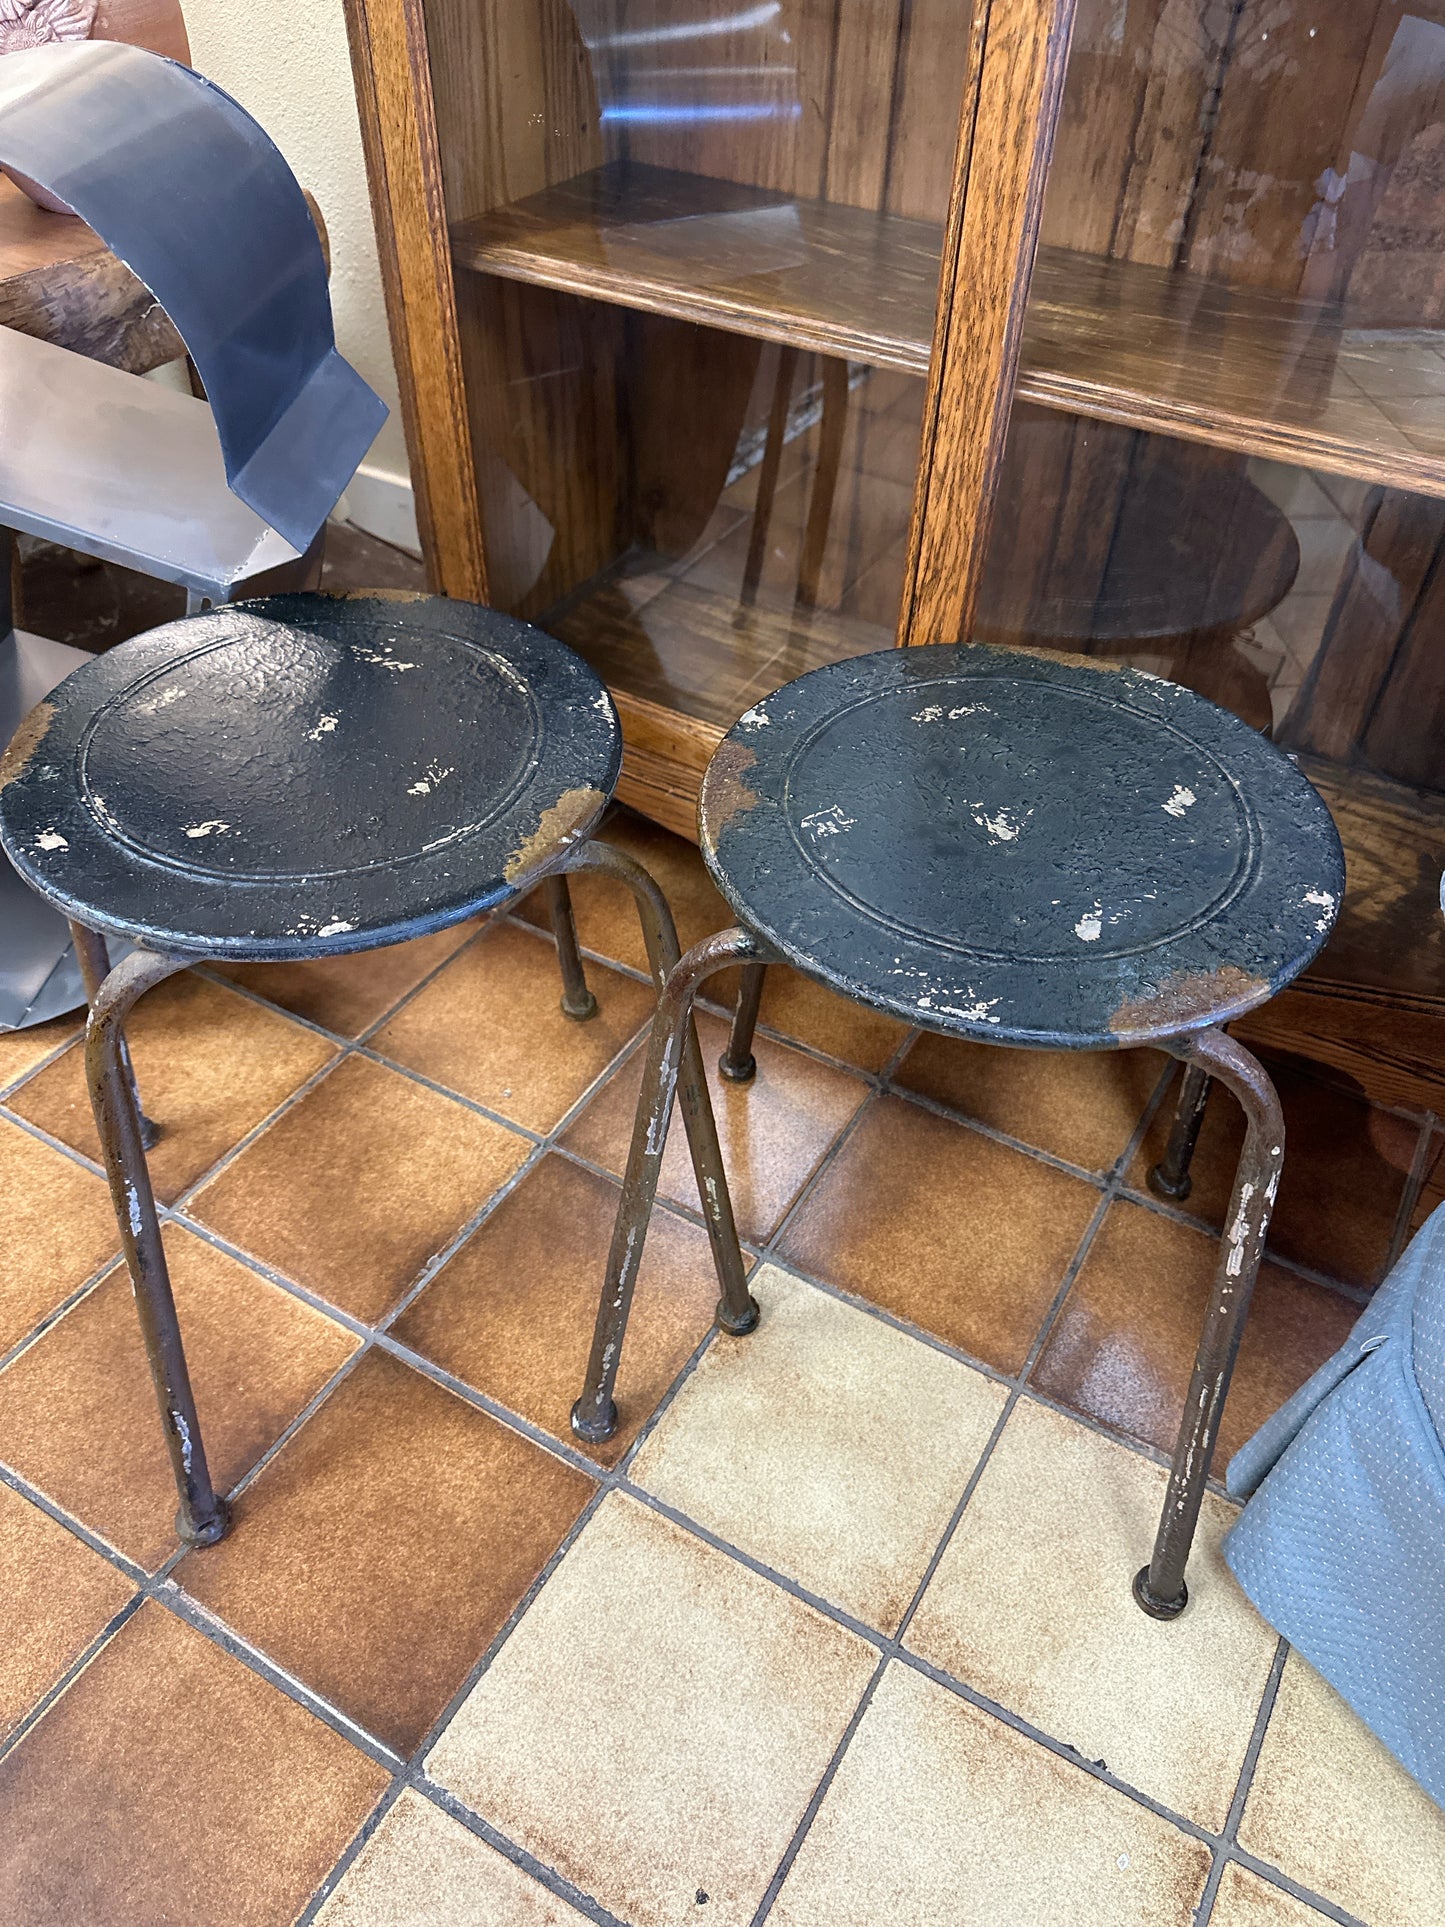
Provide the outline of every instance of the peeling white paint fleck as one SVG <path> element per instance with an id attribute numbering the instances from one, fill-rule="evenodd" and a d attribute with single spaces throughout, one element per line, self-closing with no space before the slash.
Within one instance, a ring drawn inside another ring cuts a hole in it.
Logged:
<path id="1" fill-rule="evenodd" d="M 38 833 L 35 841 L 38 848 L 45 851 L 64 850 L 70 848 L 67 840 L 51 826 Z"/>
<path id="2" fill-rule="evenodd" d="M 420 780 L 408 787 L 408 795 L 428 795 L 431 790 L 448 776 L 454 773 L 453 766 L 439 766 L 433 762 Z"/>
<path id="3" fill-rule="evenodd" d="M 308 732 L 309 740 L 320 741 L 325 734 L 333 733 L 338 726 L 339 718 L 333 715 L 323 714 L 314 728 Z"/>
<path id="4" fill-rule="evenodd" d="M 1033 812 L 1030 807 L 1021 814 L 1002 807 L 991 817 L 981 805 L 968 805 L 975 825 L 984 830 L 994 842 L 1008 842 L 1017 840 Z"/>
<path id="5" fill-rule="evenodd" d="M 230 827 L 227 821 L 219 819 L 211 819 L 197 824 L 185 827 L 184 833 L 188 838 L 197 839 L 205 837 L 213 833 L 228 831 Z"/>
<path id="6" fill-rule="evenodd" d="M 1318 933 L 1325 933 L 1329 928 L 1332 915 L 1336 907 L 1336 899 L 1333 894 L 1319 890 L 1313 890 L 1304 894 L 1303 903 L 1320 908 L 1324 914 L 1317 920 L 1315 927 Z"/>
<path id="7" fill-rule="evenodd" d="M 770 725 L 771 719 L 761 705 L 755 705 L 741 715 L 736 726 L 741 728 L 754 729 Z"/>
<path id="8" fill-rule="evenodd" d="M 348 932 L 354 929 L 354 923 L 350 921 L 337 919 L 324 925 L 318 930 L 317 934 L 322 937 L 327 937 Z"/>
<path id="9" fill-rule="evenodd" d="M 353 645 L 354 652 L 360 660 L 399 672 L 415 669 L 421 666 L 415 662 L 399 660 L 384 654 L 378 650 L 360 645 Z"/>
<path id="10" fill-rule="evenodd" d="M 171 1417 L 180 1442 L 183 1467 L 188 1475 L 193 1471 L 193 1446 L 189 1429 L 181 1413 L 173 1408 L 171 1412 Z"/>
<path id="11" fill-rule="evenodd" d="M 912 719 L 915 723 L 924 724 L 938 719 L 944 715 L 944 711 L 941 705 L 929 705 L 913 715 Z"/>
<path id="12" fill-rule="evenodd" d="M 141 1208 L 138 1193 L 134 1185 L 127 1185 L 126 1189 L 127 1213 L 130 1230 L 134 1237 L 139 1237 L 142 1226 Z"/>
<path id="13" fill-rule="evenodd" d="M 1102 934 L 1103 920 L 1101 903 L 1096 901 L 1092 909 L 1084 914 L 1077 922 L 1075 926 L 1076 935 L 1084 942 L 1093 942 L 1098 940 Z"/>
<path id="14" fill-rule="evenodd" d="M 845 815 L 841 807 L 836 804 L 824 810 L 817 811 L 802 819 L 801 827 L 810 831 L 815 838 L 838 834 L 845 830 L 855 826 L 856 820 Z"/>
<path id="15" fill-rule="evenodd" d="M 973 703 L 956 706 L 947 712 L 950 720 L 977 713 L 992 714 L 992 709 L 985 703 Z"/>
<path id="16" fill-rule="evenodd" d="M 151 701 L 137 707 L 136 713 L 145 716 L 154 714 L 180 699 L 187 693 L 184 686 L 173 685 L 164 690 Z"/>
<path id="17" fill-rule="evenodd" d="M 1194 792 L 1183 785 L 1176 785 L 1171 796 L 1161 806 L 1165 812 L 1181 820 L 1187 811 L 1197 800 Z"/>

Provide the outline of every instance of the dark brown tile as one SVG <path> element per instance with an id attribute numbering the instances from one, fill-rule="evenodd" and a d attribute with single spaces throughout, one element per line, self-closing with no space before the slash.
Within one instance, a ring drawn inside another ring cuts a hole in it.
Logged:
<path id="1" fill-rule="evenodd" d="M 954 1109 L 1008 1135 L 1092 1171 L 1107 1171 L 1122 1155 L 1170 1060 L 1155 1051 L 1057 1052 L 1009 1049 L 930 1034 L 920 1037 L 910 1049 L 894 1078 L 900 1086 Z"/>
<path id="2" fill-rule="evenodd" d="M 190 971 L 163 984 L 138 1003 L 128 1028 L 144 1109 L 162 1126 L 162 1137 L 148 1160 L 158 1196 L 171 1201 L 334 1055 L 334 1045 L 286 1018 Z M 85 1080 L 82 1051 L 76 1046 L 26 1084 L 13 1099 L 11 1108 L 93 1159 L 100 1156 Z"/>
<path id="3" fill-rule="evenodd" d="M 698 1017 L 698 1030 L 740 1235 L 759 1243 L 770 1236 L 828 1149 L 868 1093 L 859 1079 L 764 1037 L 756 1039 L 757 1076 L 747 1085 L 729 1084 L 716 1069 L 727 1038 L 726 1024 L 704 1013 Z M 630 1142 L 643 1066 L 640 1052 L 603 1088 L 562 1140 L 580 1156 L 621 1174 Z M 675 1113 L 663 1162 L 659 1196 L 701 1209 L 682 1124 Z"/>
<path id="4" fill-rule="evenodd" d="M 119 1267 L 0 1375 L 0 1456 L 40 1490 L 138 1563 L 154 1569 L 173 1549 L 176 1500 L 128 1277 Z M 223 1491 L 234 1485 L 353 1350 L 356 1342 L 343 1329 L 188 1232 L 168 1225 L 165 1243 L 213 1479 Z"/>
<path id="5" fill-rule="evenodd" d="M 231 1242 L 367 1323 L 377 1321 L 525 1160 L 531 1144 L 517 1133 L 365 1057 L 349 1057 L 194 1196 L 192 1213 Z"/>
<path id="6" fill-rule="evenodd" d="M 116 1569 L 40 1509 L 5 1485 L 0 1483 L 0 1572 L 5 1575 L 0 1594 L 0 1739 L 5 1738 L 56 1682 L 133 1593 L 133 1585 Z"/>
<path id="7" fill-rule="evenodd" d="M 473 935 L 481 924 L 475 918 L 441 931 L 387 948 L 298 963 L 219 965 L 219 974 L 296 1015 L 346 1037 L 356 1037 L 376 1023 L 414 987 Z"/>
<path id="8" fill-rule="evenodd" d="M 1044 1393 L 1114 1429 L 1166 1451 L 1173 1451 L 1217 1261 L 1218 1240 L 1201 1231 L 1122 1200 L 1111 1205 L 1031 1378 Z M 1220 1476 L 1233 1453 L 1344 1342 L 1360 1308 L 1335 1293 L 1266 1262 L 1252 1302 L 1226 1407 L 1213 1469 Z"/>
<path id="9" fill-rule="evenodd" d="M 238 1501 L 232 1532 L 218 1547 L 188 1557 L 177 1570 L 178 1582 L 245 1636 L 379 1737 L 403 1752 L 412 1751 L 504 1623 L 575 1520 L 594 1488 L 586 1477 L 383 1352 L 370 1353 Z"/>
<path id="10" fill-rule="evenodd" d="M 552 1153 L 505 1201 L 396 1322 L 394 1335 L 459 1378 L 576 1447 L 569 1423 L 571 1405 L 581 1392 L 620 1188 Z M 719 1290 L 704 1231 L 660 1206 L 651 1221 L 620 1370 L 618 1432 L 592 1454 L 607 1465 L 618 1461 L 712 1323 Z"/>
<path id="11" fill-rule="evenodd" d="M 43 1024 L 20 1030 L 0 1033 L 0 1092 L 7 1090 L 61 1045 L 79 1035 L 82 1027 L 82 1013 L 72 1013 Z"/>
<path id="12" fill-rule="evenodd" d="M 760 1015 L 763 1026 L 865 1071 L 881 1073 L 908 1035 L 908 1026 L 831 991 L 782 964 L 768 969 Z"/>
<path id="13" fill-rule="evenodd" d="M 5 1815 L 5 1844 L 0 1856 L 0 1915 L 10 1927 L 53 1927 L 60 1922 L 149 1927 L 168 1921 L 194 1927 L 279 1926 L 294 1919 L 386 1788 L 390 1776 L 316 1717 L 155 1603 L 142 1606 L 0 1767 L 0 1809 Z"/>
<path id="14" fill-rule="evenodd" d="M 378 1033 L 373 1044 L 380 1053 L 539 1133 L 550 1132 L 651 1016 L 654 1000 L 649 987 L 602 966 L 589 966 L 589 982 L 600 1006 L 596 1017 L 579 1024 L 562 1015 L 555 950 L 539 938 L 514 924 L 498 923 L 465 950 Z"/>
<path id="15" fill-rule="evenodd" d="M 1269 1064 L 1283 1107 L 1287 1132 L 1284 1170 L 1270 1230 L 1271 1251 L 1352 1285 L 1373 1286 L 1382 1278 L 1399 1204 L 1418 1141 L 1418 1127 L 1275 1060 Z M 1226 1091 L 1211 1094 L 1192 1169 L 1193 1188 L 1184 1209 L 1209 1223 L 1221 1225 L 1227 1208 L 1243 1133 L 1242 1112 Z M 1148 1169 L 1162 1154 L 1172 1116 L 1173 1089 L 1157 1113 L 1129 1175 L 1132 1186 L 1143 1190 Z"/>
<path id="16" fill-rule="evenodd" d="M 102 1179 L 6 1120 L 0 1120 L 0 1196 L 5 1199 L 5 1236 L 0 1242 L 0 1353 L 7 1351 L 118 1250 L 119 1240 L 107 1186 Z"/>
<path id="17" fill-rule="evenodd" d="M 876 1304 L 1006 1372 L 1019 1369 L 1098 1203 L 1098 1193 L 1085 1183 L 897 1097 L 876 1099 L 794 1219 L 779 1248 L 784 1263 Z"/>
<path id="18" fill-rule="evenodd" d="M 618 809 L 609 818 L 602 836 L 644 866 L 666 895 L 684 952 L 704 936 L 733 924 L 735 918 L 709 878 L 696 845 L 632 812 Z M 578 876 L 569 880 L 579 940 L 584 948 L 641 972 L 649 966 L 634 899 L 624 885 L 595 876 Z M 539 890 L 526 899 L 518 914 L 538 928 L 550 928 L 544 897 Z"/>

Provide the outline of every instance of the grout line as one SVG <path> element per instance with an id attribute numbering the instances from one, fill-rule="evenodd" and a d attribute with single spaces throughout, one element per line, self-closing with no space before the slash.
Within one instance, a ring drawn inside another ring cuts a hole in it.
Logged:
<path id="1" fill-rule="evenodd" d="M 392 1780 L 316 1889 L 312 1893 L 305 1907 L 295 1918 L 292 1927 L 308 1927 L 375 1833 L 405 1788 L 407 1782 L 399 1775 Z"/>
<path id="2" fill-rule="evenodd" d="M 17 1722 L 10 1732 L 0 1737 L 0 1762 L 23 1743 L 30 1733 L 111 1640 L 139 1610 L 147 1595 L 138 1589 L 92 1638 L 45 1693 Z"/>
<path id="3" fill-rule="evenodd" d="M 820 1778 L 751 1918 L 750 1927 L 761 1927 L 768 1917 L 831 1787 L 845 1755 L 870 1706 L 889 1664 L 888 1656 L 884 1653 L 880 1658 Z"/>
<path id="4" fill-rule="evenodd" d="M 1130 1145 L 1104 1180 L 981 1124 L 975 1120 L 919 1099 L 918 1094 L 895 1089 L 890 1080 L 918 1033 L 909 1032 L 880 1074 L 870 1075 L 855 1066 L 837 1065 L 871 1087 L 812 1170 L 771 1235 L 761 1247 L 748 1246 L 762 1261 L 774 1261 L 777 1248 L 807 1198 L 838 1156 L 872 1101 L 882 1091 L 919 1104 L 922 1109 L 934 1109 L 949 1119 L 1090 1183 L 1103 1193 L 1053 1301 L 1044 1317 L 1022 1371 L 1009 1377 L 868 1304 L 859 1307 L 981 1372 L 992 1380 L 1009 1386 L 1009 1395 L 948 1526 L 930 1561 L 897 1634 L 890 1640 L 728 1544 L 632 1484 L 627 1473 L 645 1438 L 659 1422 L 718 1336 L 710 1326 L 617 1467 L 609 1471 L 389 1336 L 388 1328 L 493 1211 L 535 1168 L 547 1151 L 562 1149 L 555 1140 L 641 1045 L 642 1031 L 619 1052 L 548 1137 L 540 1138 L 503 1118 L 493 1119 L 524 1137 L 531 1137 L 534 1148 L 517 1172 L 487 1200 L 447 1248 L 437 1256 L 387 1315 L 380 1328 L 370 1328 L 185 1217 L 182 1207 L 204 1180 L 198 1180 L 176 1205 L 162 1208 L 162 1217 L 180 1223 L 356 1335 L 362 1341 L 358 1348 L 235 1487 L 238 1492 L 246 1489 L 358 1363 L 374 1347 L 396 1356 L 534 1443 L 597 1481 L 598 1487 L 542 1572 L 518 1604 L 470 1676 L 418 1749 L 417 1760 L 444 1728 L 524 1615 L 541 1588 L 611 1491 L 620 1491 L 672 1521 L 682 1529 L 864 1638 L 880 1652 L 880 1663 L 815 1794 L 782 1864 L 778 1868 L 756 1919 L 762 1922 L 824 1797 L 887 1664 L 893 1657 L 1110 1785 L 1193 1836 L 1217 1844 L 1219 1839 L 1083 1759 L 1072 1750 L 914 1655 L 904 1652 L 900 1642 L 1017 1403 L 1025 1395 L 1041 1404 L 1054 1405 L 1031 1388 L 1026 1389 L 1026 1380 L 1113 1198 L 1128 1194 L 1122 1178 L 1166 1087 L 1163 1083 L 1145 1108 Z M 393 1784 L 363 1826 L 342 1860 L 336 1863 L 304 1915 L 309 1921 L 405 1784 L 411 1786 L 597 1922 L 613 1923 L 615 1918 L 569 1885 L 551 1869 L 542 1868 L 526 1852 L 473 1815 L 443 1789 L 436 1788 L 422 1774 L 419 1765 L 401 1762 L 400 1756 L 206 1612 L 193 1604 L 169 1576 L 190 1549 L 178 1547 L 157 1574 L 147 1578 L 141 1573 L 138 1592 L 112 1625 L 96 1637 L 83 1660 L 67 1675 L 67 1684 L 146 1598 L 154 1598 L 288 1695 L 314 1712 L 379 1761 L 394 1768 Z M 28 1482 L 0 1467 L 0 1476 L 134 1580 L 139 1568 L 28 1486 Z M 341 1062 L 339 1054 L 205 1176 L 212 1176 L 284 1110 Z M 1071 1421 L 1088 1426 L 1121 1446 L 1155 1459 L 1155 1451 L 1057 1405 Z M 1247 1775 L 1252 1772 L 1268 1713 L 1262 1708 L 1235 1800 L 1241 1809 L 1247 1791 Z M 1216 1889 L 1223 1865 L 1231 1858 L 1251 1866 L 1259 1865 L 1227 1839 L 1216 1859 L 1218 1871 L 1212 1876 Z M 86 1168 L 95 1169 L 91 1162 L 19 1117 L 14 1120 L 43 1141 L 50 1142 Z M 409 1075 L 405 1068 L 364 1049 L 356 1041 L 338 1040 L 344 1047 L 341 1054 L 362 1054 Z M 1276 1869 L 1264 1868 L 1263 1873 L 1286 1891 L 1298 1892 L 1309 1904 L 1320 1906 L 1318 1899 L 1288 1882 Z M 112 1267 L 106 1267 L 72 1296 L 32 1337 L 38 1336 Z M 22 1730 L 27 1733 L 64 1688 L 60 1683 L 28 1718 Z M 433 977 L 473 943 L 479 940 L 490 922 L 469 938 L 438 965 Z M 827 1063 L 839 1063 L 791 1039 L 778 1039 L 782 1044 Z M 561 1154 L 615 1183 L 616 1177 L 572 1153 Z M 813 1279 L 808 1282 L 847 1303 L 856 1303 L 848 1294 Z M 1323 1904 L 1328 1918 L 1348 1922 L 1350 1918 L 1328 1903 Z M 697 1222 L 701 1219 L 684 1207 L 663 1206 Z M 1277 1657 L 1273 1683 L 1276 1684 L 1282 1658 Z M 458 1097 L 443 1087 L 435 1086 L 444 1096 Z M 56 1057 L 71 1046 L 68 1043 L 57 1048 Z M 1138 1201 L 1153 1208 L 1154 1201 L 1147 1198 Z M 610 959 L 597 959 L 616 969 Z M 379 1019 L 372 1032 L 388 1019 Z M 423 988 L 419 983 L 408 996 Z M 283 1012 L 297 1022 L 295 1013 Z M 807 1277 L 795 1269 L 794 1276 Z M 1167 1463 L 1167 1455 L 1156 1455 Z M 1212 1227 L 1202 1227 L 1217 1235 Z M 1231 1819 L 1237 1824 L 1237 1813 Z"/>
<path id="5" fill-rule="evenodd" d="M 1270 1670 L 1257 1712 L 1222 1832 L 1225 1848 L 1214 1855 L 1205 1889 L 1195 1913 L 1195 1927 L 1208 1927 L 1225 1869 L 1230 1862 L 1229 1848 L 1233 1846 L 1273 1707 L 1288 1650 L 1287 1642 L 1281 1637 L 1277 1642 Z"/>
<path id="6" fill-rule="evenodd" d="M 11 1095 L 21 1090 L 33 1079 L 37 1078 L 80 1040 L 84 1033 L 84 1024 L 78 1020 L 77 1030 L 55 1046 L 37 1062 L 0 1088 L 0 1101 L 8 1102 Z"/>
<path id="7" fill-rule="evenodd" d="M 71 1310 L 94 1291 L 122 1261 L 121 1253 L 116 1252 L 76 1287 L 6 1351 L 0 1354 L 0 1373 L 22 1356 Z"/>

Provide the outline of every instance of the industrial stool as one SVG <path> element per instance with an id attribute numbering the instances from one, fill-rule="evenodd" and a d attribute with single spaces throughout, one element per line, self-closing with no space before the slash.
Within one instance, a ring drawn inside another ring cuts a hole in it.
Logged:
<path id="1" fill-rule="evenodd" d="M 1016 1047 L 1091 1050 L 1157 1045 L 1186 1064 L 1185 1090 L 1160 1179 L 1176 1193 L 1185 1180 L 1206 1081 L 1217 1078 L 1239 1098 L 1248 1127 L 1152 1560 L 1133 1583 L 1141 1607 L 1166 1619 L 1186 1605 L 1185 1568 L 1281 1168 L 1284 1138 L 1279 1103 L 1265 1071 L 1222 1027 L 1275 994 L 1318 953 L 1334 923 L 1344 883 L 1341 845 L 1325 804 L 1291 762 L 1242 722 L 1186 688 L 1102 661 L 977 646 L 895 649 L 824 667 L 788 684 L 744 715 L 719 745 L 704 780 L 699 812 L 703 857 L 740 924 L 695 946 L 670 976 L 656 1014 L 585 1391 L 572 1413 L 577 1435 L 594 1442 L 615 1428 L 615 1379 L 694 996 L 710 975 L 741 960 L 747 967 L 723 1071 L 746 1078 L 765 964 L 779 960 L 862 1003 L 933 1031 Z"/>
<path id="2" fill-rule="evenodd" d="M 0 764 L 0 842 L 24 877 L 69 919 L 91 998 L 85 1057 L 92 1102 L 180 1498 L 177 1532 L 191 1544 L 213 1544 L 227 1528 L 227 1504 L 212 1486 L 178 1326 L 122 1029 L 140 995 L 190 964 L 209 959 L 297 961 L 381 947 L 439 929 L 547 884 L 568 1015 L 583 1021 L 595 1011 L 578 952 L 564 872 L 600 871 L 633 891 L 658 988 L 679 961 L 674 922 L 660 889 L 636 861 L 590 837 L 615 788 L 622 753 L 616 711 L 601 681 L 572 651 L 534 628 L 476 605 L 433 598 L 335 598 L 307 593 L 236 604 L 168 624 L 98 657 L 63 680 L 26 719 Z M 696 1036 L 689 1028 L 683 1049 L 683 1109 L 724 1294 L 720 1320 L 735 1330 L 753 1320 Z M 104 935 L 135 941 L 137 948 L 109 970 Z"/>

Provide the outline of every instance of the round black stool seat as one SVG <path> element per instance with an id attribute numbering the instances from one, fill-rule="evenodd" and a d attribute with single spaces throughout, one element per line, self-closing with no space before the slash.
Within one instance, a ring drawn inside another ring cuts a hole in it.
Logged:
<path id="1" fill-rule="evenodd" d="M 699 806 L 703 852 L 714 879 L 743 924 L 809 977 L 917 1025 L 1002 1044 L 1089 1049 L 1139 1044 L 1226 1022 L 1268 999 L 1310 962 L 1327 937 L 1344 887 L 1343 851 L 1324 801 L 1284 755 L 1237 718 L 1186 688 L 1105 661 L 972 645 L 890 650 L 824 667 L 789 684 L 739 718 L 711 761 Z"/>
<path id="2" fill-rule="evenodd" d="M 293 959 L 375 947 L 435 929 L 514 894 L 566 844 L 590 832 L 616 784 L 622 746 L 615 711 L 602 683 L 569 649 L 531 626 L 467 602 L 291 595 L 238 604 L 166 625 L 101 656 L 69 676 L 30 717 L 0 766 L 0 840 L 16 867 L 48 900 L 92 929 L 143 939 L 159 950 L 250 959 Z"/>

